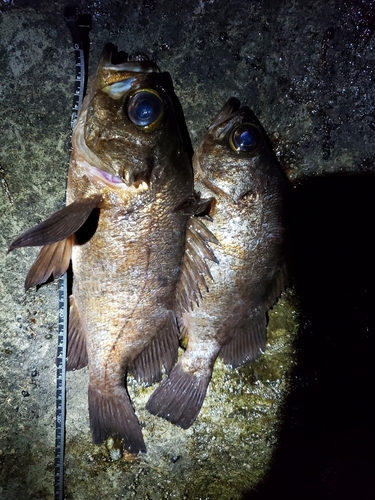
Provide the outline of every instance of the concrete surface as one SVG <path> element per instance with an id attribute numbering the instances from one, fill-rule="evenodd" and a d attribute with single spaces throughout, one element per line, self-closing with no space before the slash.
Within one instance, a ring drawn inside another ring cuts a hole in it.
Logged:
<path id="1" fill-rule="evenodd" d="M 143 428 L 148 454 L 114 461 L 106 445 L 93 446 L 89 432 L 87 404 L 87 370 L 68 375 L 65 499 L 82 500 L 110 498 L 177 499 L 370 498 L 374 473 L 371 399 L 374 272 L 372 253 L 375 134 L 374 80 L 375 10 L 372 0 L 330 1 L 276 0 L 272 1 L 204 0 L 180 1 L 157 0 L 129 1 L 105 0 L 96 2 L 76 1 L 82 12 L 92 15 L 90 74 L 95 69 L 103 44 L 110 41 L 129 53 L 142 51 L 152 56 L 162 70 L 170 72 L 195 147 L 216 111 L 233 94 L 253 108 L 269 135 L 280 163 L 295 188 L 291 206 L 292 246 L 296 291 L 286 293 L 270 315 L 268 352 L 257 363 L 232 371 L 218 363 L 202 412 L 193 427 L 186 432 L 148 414 L 143 408 L 151 391 L 131 381 L 128 386 Z M 0 4 L 0 220 L 0 499 L 52 499 L 54 466 L 55 360 L 57 333 L 57 283 L 24 293 L 22 282 L 38 250 L 25 248 L 4 256 L 11 239 L 63 206 L 68 153 L 67 148 L 74 77 L 74 59 L 70 35 L 62 16 L 65 1 L 2 0 Z"/>

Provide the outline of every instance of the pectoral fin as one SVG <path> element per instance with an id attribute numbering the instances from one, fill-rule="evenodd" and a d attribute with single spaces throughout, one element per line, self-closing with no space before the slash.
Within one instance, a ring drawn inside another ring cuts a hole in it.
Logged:
<path id="1" fill-rule="evenodd" d="M 91 213 L 93 209 L 97 207 L 103 200 L 102 195 L 96 195 L 89 198 L 73 202 L 52 215 L 47 219 L 36 226 L 28 230 L 15 239 L 10 245 L 8 249 L 8 253 L 16 248 L 31 246 L 48 245 L 66 239 L 77 231 L 85 222 Z"/>
<path id="2" fill-rule="evenodd" d="M 73 236 L 69 236 L 69 237 L 61 241 L 45 245 L 41 248 L 35 261 L 28 272 L 25 282 L 25 291 L 34 286 L 44 283 L 49 279 L 51 275 L 56 278 L 64 274 L 68 269 L 71 257 L 71 253 L 73 242 Z"/>

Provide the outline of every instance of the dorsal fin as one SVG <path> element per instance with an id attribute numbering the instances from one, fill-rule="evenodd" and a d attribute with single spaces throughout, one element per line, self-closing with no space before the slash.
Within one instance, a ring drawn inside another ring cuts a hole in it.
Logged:
<path id="1" fill-rule="evenodd" d="M 175 311 L 178 317 L 183 311 L 193 309 L 193 302 L 199 303 L 199 298 L 201 295 L 200 287 L 208 289 L 206 281 L 207 276 L 212 279 L 210 270 L 206 260 L 214 261 L 217 265 L 219 263 L 209 243 L 221 244 L 206 226 L 203 221 L 204 217 L 192 216 L 188 221 L 186 233 L 185 252 L 181 264 L 181 268 L 180 277 L 176 288 Z"/>
<path id="2" fill-rule="evenodd" d="M 267 334 L 267 313 L 271 307 L 273 307 L 282 292 L 289 285 L 289 277 L 288 266 L 283 261 L 274 277 L 266 298 L 261 306 L 249 312 L 238 324 L 233 331 L 234 335 L 231 341 L 223 346 L 220 351 L 219 355 L 225 363 L 235 368 L 248 362 L 256 360 L 265 350 Z"/>

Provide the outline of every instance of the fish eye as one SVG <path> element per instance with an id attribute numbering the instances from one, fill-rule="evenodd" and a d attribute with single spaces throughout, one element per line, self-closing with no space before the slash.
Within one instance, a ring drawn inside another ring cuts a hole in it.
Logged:
<path id="1" fill-rule="evenodd" d="M 158 93 L 151 89 L 142 89 L 133 94 L 129 99 L 127 103 L 127 115 L 132 122 L 137 126 L 142 128 L 147 131 L 154 130 L 160 123 L 164 114 L 164 105 L 162 100 Z"/>
<path id="2" fill-rule="evenodd" d="M 234 151 L 239 152 L 243 152 L 254 153 L 258 150 L 262 143 L 262 136 L 260 130 L 255 125 L 247 123 L 243 123 L 233 129 L 230 134 L 229 138 L 229 142 L 230 146 Z"/>

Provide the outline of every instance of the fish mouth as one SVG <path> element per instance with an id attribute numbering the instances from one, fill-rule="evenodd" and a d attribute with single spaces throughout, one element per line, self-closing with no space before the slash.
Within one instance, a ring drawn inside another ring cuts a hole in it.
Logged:
<path id="1" fill-rule="evenodd" d="M 228 132 L 235 125 L 247 122 L 257 124 L 258 120 L 252 110 L 247 106 L 241 106 L 241 102 L 235 97 L 231 97 L 215 117 L 208 129 L 208 133 L 214 133 L 218 139 L 222 139 Z M 215 129 L 217 129 L 215 133 Z"/>
<path id="2" fill-rule="evenodd" d="M 231 97 L 225 104 L 219 112 L 214 118 L 209 128 L 210 131 L 226 122 L 232 118 L 238 115 L 241 111 L 241 103 L 236 97 Z"/>
<path id="3" fill-rule="evenodd" d="M 120 99 L 125 92 L 129 91 L 140 73 L 146 74 L 149 73 L 160 73 L 160 70 L 154 62 L 149 60 L 147 56 L 143 54 L 133 57 L 121 51 L 119 52 L 116 46 L 108 42 L 104 47 L 102 53 L 97 73 L 97 87 L 109 95 L 114 99 Z"/>
<path id="4" fill-rule="evenodd" d="M 121 177 L 109 173 L 96 167 L 94 167 L 85 162 L 84 167 L 86 171 L 89 178 L 93 181 L 99 181 L 112 188 L 113 189 L 126 188 L 133 187 L 137 189 L 147 189 L 149 186 L 148 180 L 141 177 L 135 179 L 134 176 L 130 176 L 127 183 Z"/>
<path id="5" fill-rule="evenodd" d="M 83 165 L 88 176 L 92 180 L 98 180 L 113 188 L 121 188 L 124 184 L 123 180 L 118 176 L 109 173 L 96 167 L 91 166 L 85 161 Z"/>

